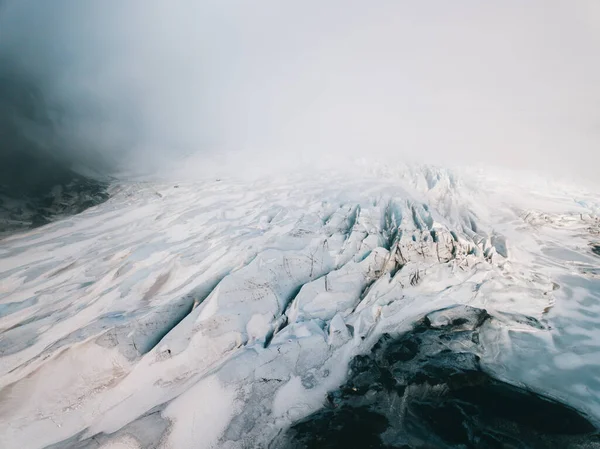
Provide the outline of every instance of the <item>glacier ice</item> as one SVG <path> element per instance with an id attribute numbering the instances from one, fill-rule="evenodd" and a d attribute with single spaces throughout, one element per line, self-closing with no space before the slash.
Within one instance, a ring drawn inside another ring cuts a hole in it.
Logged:
<path id="1" fill-rule="evenodd" d="M 413 336 L 415 327 L 427 325 L 431 335 L 463 335 L 431 355 L 452 352 L 462 366 L 475 363 L 491 384 L 518 393 L 525 387 L 550 401 L 562 401 L 582 413 L 572 419 L 587 433 L 600 420 L 600 332 L 596 331 L 600 312 L 599 204 L 597 193 L 571 187 L 547 191 L 481 174 L 417 166 L 361 166 L 350 172 L 301 173 L 254 180 L 227 179 L 172 183 L 125 183 L 112 187 L 113 197 L 81 214 L 0 240 L 0 447 L 38 448 L 48 447 L 159 448 L 227 448 L 266 447 L 289 438 L 291 430 L 324 411 L 352 379 L 353 364 L 370 354 L 385 335 Z M 393 432 L 375 419 L 372 430 L 389 442 Z M 434 394 L 410 381 L 411 397 Z M 460 339 L 476 329 L 477 343 Z"/>

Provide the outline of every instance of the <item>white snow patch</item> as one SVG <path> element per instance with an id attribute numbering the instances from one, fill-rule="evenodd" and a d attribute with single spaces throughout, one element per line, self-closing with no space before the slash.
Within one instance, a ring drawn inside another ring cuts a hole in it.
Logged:
<path id="1" fill-rule="evenodd" d="M 172 426 L 166 440 L 161 447 L 165 449 L 187 449 L 204 448 L 208 449 L 216 447 L 219 438 L 225 429 L 231 418 L 240 408 L 240 404 L 236 404 L 236 392 L 223 386 L 215 376 L 211 376 L 202 380 L 192 387 L 186 393 L 175 400 L 167 407 L 163 415 L 172 420 Z"/>

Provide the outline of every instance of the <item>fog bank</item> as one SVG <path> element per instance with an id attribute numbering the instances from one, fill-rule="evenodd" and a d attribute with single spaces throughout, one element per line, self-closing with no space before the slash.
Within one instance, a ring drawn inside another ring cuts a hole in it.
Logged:
<path id="1" fill-rule="evenodd" d="M 145 0 L 4 0 L 0 5 L 0 80 L 5 88 L 0 90 L 0 112 L 3 116 L 2 155 L 14 150 L 57 155 L 68 164 L 101 172 L 156 172 L 192 154 L 195 165 L 187 168 L 202 174 L 221 162 L 243 170 L 313 162 L 321 159 L 346 160 L 359 156 L 394 161 L 407 159 L 444 164 L 489 164 L 594 178 L 600 159 L 600 61 L 600 6 L 595 0 L 470 1 L 381 1 L 373 4 L 360 1 L 249 2 L 238 0 Z"/>

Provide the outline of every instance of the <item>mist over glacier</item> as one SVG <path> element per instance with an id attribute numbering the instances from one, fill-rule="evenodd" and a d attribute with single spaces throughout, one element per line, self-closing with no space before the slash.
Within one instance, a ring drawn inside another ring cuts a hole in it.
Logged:
<path id="1" fill-rule="evenodd" d="M 326 157 L 336 162 L 363 156 L 392 161 L 410 159 L 447 165 L 479 164 L 531 169 L 550 174 L 593 179 L 599 160 L 600 64 L 594 56 L 600 52 L 600 14 L 595 1 L 486 2 L 380 2 L 370 6 L 358 1 L 306 2 L 291 4 L 269 1 L 256 4 L 238 1 L 141 1 L 5 0 L 0 7 L 0 78 L 8 88 L 0 90 L 0 111 L 5 119 L 2 155 L 15 151 L 13 141 L 25 141 L 29 151 L 59 155 L 67 164 L 101 173 L 156 173 L 194 154 L 193 174 L 207 174 L 217 167 L 246 171 L 309 165 Z"/>
<path id="2" fill-rule="evenodd" d="M 425 448 L 503 447 L 600 449 L 600 196 L 597 181 L 600 104 L 599 7 L 595 0 L 410 1 L 249 2 L 238 0 L 0 0 L 0 448 L 70 449 Z"/>

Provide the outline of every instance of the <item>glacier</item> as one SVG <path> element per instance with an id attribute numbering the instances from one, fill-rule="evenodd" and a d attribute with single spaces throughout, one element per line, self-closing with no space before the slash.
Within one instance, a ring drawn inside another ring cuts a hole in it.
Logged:
<path id="1" fill-rule="evenodd" d="M 0 447 L 28 449 L 49 448 L 180 448 L 344 447 L 333 441 L 314 441 L 315 431 L 331 435 L 338 419 L 347 419 L 343 429 L 374 437 L 365 447 L 495 447 L 480 435 L 448 433 L 424 417 L 422 403 L 465 400 L 464 388 L 498 388 L 532 413 L 557 410 L 555 421 L 548 413 L 546 426 L 503 418 L 508 432 L 518 430 L 530 447 L 599 447 L 600 385 L 600 201 L 597 190 L 511 174 L 404 164 L 359 163 L 349 168 L 280 174 L 253 179 L 231 176 L 189 181 L 120 182 L 109 187 L 110 199 L 79 214 L 0 239 Z M 394 375 L 394 396 L 367 376 L 383 367 Z M 441 369 L 443 380 L 422 375 L 434 365 Z M 555 426 L 556 437 L 534 433 Z M 397 359 L 386 363 L 388 346 Z M 349 408 L 370 414 L 344 415 Z M 453 429 L 465 427 L 469 416 Z M 525 395 L 535 403 L 519 402 Z"/>

